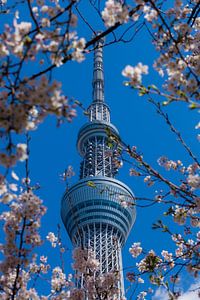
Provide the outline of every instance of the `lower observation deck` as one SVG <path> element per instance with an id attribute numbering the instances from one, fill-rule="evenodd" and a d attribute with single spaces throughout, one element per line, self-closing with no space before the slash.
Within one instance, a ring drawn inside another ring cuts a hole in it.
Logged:
<path id="1" fill-rule="evenodd" d="M 111 178 L 98 176 L 96 177 L 89 177 L 81 180 L 66 191 L 62 199 L 61 210 L 61 217 L 69 235 L 73 243 L 76 243 L 73 237 L 77 236 L 78 231 L 89 225 L 94 224 L 108 225 L 118 232 L 118 237 L 120 240 L 120 244 L 123 245 L 135 220 L 136 212 L 134 202 L 134 196 L 132 192 L 125 184 L 118 180 Z M 127 207 L 123 207 L 121 204 L 121 201 L 133 204 Z"/>

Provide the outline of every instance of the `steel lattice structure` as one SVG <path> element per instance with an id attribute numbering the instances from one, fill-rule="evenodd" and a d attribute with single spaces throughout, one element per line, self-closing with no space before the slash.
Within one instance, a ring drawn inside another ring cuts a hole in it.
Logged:
<path id="1" fill-rule="evenodd" d="M 81 246 L 87 249 L 93 249 L 95 256 L 100 261 L 100 267 L 99 274 L 103 274 L 109 272 L 117 271 L 121 274 L 119 284 L 119 300 L 124 294 L 121 250 L 127 238 L 135 219 L 135 207 L 131 206 L 123 207 L 118 198 L 123 197 L 124 201 L 129 201 L 134 198 L 132 191 L 123 183 L 115 178 L 118 171 L 117 162 L 120 146 L 119 139 L 119 133 L 115 126 L 110 123 L 110 111 L 108 106 L 104 101 L 104 83 L 103 60 L 102 52 L 104 42 L 102 38 L 95 44 L 94 59 L 93 84 L 93 99 L 92 104 L 88 107 L 89 121 L 80 130 L 78 135 L 77 146 L 79 153 L 83 158 L 80 169 L 80 180 L 74 185 L 66 191 L 62 199 L 61 212 L 62 219 L 65 226 L 74 246 Z M 84 286 L 84 277 L 79 285 Z"/>

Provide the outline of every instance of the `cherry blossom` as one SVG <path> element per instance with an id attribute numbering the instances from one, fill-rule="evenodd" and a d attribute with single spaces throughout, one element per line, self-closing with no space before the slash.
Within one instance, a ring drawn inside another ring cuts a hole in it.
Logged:
<path id="1" fill-rule="evenodd" d="M 144 18 L 148 21 L 151 22 L 155 19 L 159 18 L 158 17 L 158 14 L 155 9 L 151 9 L 151 7 L 146 5 L 143 6 L 143 11 L 145 14 Z"/>
<path id="2" fill-rule="evenodd" d="M 75 248 L 73 252 L 73 260 L 74 258 L 73 268 L 81 273 L 86 273 L 88 268 L 94 271 L 98 270 L 99 266 L 99 262 L 94 257 L 94 253 L 89 249 L 87 249 Z"/>
<path id="3" fill-rule="evenodd" d="M 46 237 L 46 238 L 51 244 L 53 248 L 55 248 L 57 244 L 58 239 L 53 232 L 49 232 L 47 236 Z"/>
<path id="4" fill-rule="evenodd" d="M 137 63 L 139 64 L 134 67 L 133 67 L 129 65 L 128 64 L 122 72 L 122 75 L 129 78 L 130 80 L 130 84 L 134 85 L 138 85 L 141 84 L 142 78 L 142 74 L 148 74 L 148 66 L 146 65 L 141 64 L 143 63 Z"/>
<path id="5" fill-rule="evenodd" d="M 161 254 L 166 261 L 172 261 L 172 253 L 167 252 L 169 251 L 163 250 L 161 253 Z"/>
<path id="6" fill-rule="evenodd" d="M 51 285 L 51 291 L 52 293 L 60 291 L 63 285 L 65 285 L 66 279 L 66 275 L 62 272 L 61 268 L 57 267 L 55 268 L 54 268 L 52 272 Z"/>
<path id="7" fill-rule="evenodd" d="M 137 297 L 138 300 L 141 299 L 145 300 L 145 296 L 147 295 L 147 292 L 143 291 L 142 292 L 141 291 Z"/>
<path id="8" fill-rule="evenodd" d="M 119 22 L 120 23 L 127 23 L 129 19 L 129 17 L 128 10 L 126 6 L 121 4 L 119 1 L 113 0 L 108 0 L 106 2 L 104 10 L 102 12 L 102 16 L 104 20 L 106 26 L 109 27 L 115 25 L 115 23 Z"/>
<path id="9" fill-rule="evenodd" d="M 197 189 L 200 188 L 200 176 L 198 174 L 194 175 L 190 174 L 187 179 L 188 183 L 193 189 Z"/>
<path id="10" fill-rule="evenodd" d="M 78 62 L 82 62 L 85 58 L 83 52 L 85 47 L 86 41 L 84 38 L 82 38 L 78 40 L 74 40 L 72 43 L 72 49 L 74 49 L 74 51 L 72 53 L 72 59 L 77 61 Z"/>
<path id="11" fill-rule="evenodd" d="M 130 249 L 129 247 L 129 251 L 134 258 L 138 256 L 142 253 L 142 247 L 140 247 L 140 244 L 142 243 L 134 243 Z"/>

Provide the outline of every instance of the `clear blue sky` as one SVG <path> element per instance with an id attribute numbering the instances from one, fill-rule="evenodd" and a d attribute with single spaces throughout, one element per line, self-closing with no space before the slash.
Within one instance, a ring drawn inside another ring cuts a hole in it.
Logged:
<path id="1" fill-rule="evenodd" d="M 164 155 L 174 160 L 180 159 L 185 163 L 189 162 L 188 156 L 180 146 L 175 136 L 169 132 L 167 126 L 155 111 L 151 104 L 147 103 L 145 97 L 139 97 L 136 92 L 123 85 L 122 69 L 128 64 L 135 65 L 139 62 L 149 65 L 150 73 L 145 79 L 145 84 L 161 84 L 160 79 L 152 68 L 152 64 L 157 55 L 151 44 L 151 39 L 144 28 L 130 43 L 114 44 L 104 48 L 105 92 L 105 100 L 111 110 L 111 121 L 118 129 L 123 140 L 131 145 L 136 145 L 143 154 L 146 160 L 155 167 L 160 170 L 156 162 L 159 157 Z M 57 232 L 57 223 L 61 224 L 62 240 L 69 249 L 64 256 L 66 268 L 66 272 L 71 272 L 69 264 L 72 247 L 60 217 L 60 203 L 65 187 L 59 176 L 68 165 L 72 165 L 76 173 L 75 178 L 71 181 L 75 183 L 78 179 L 80 158 L 76 149 L 76 141 L 78 130 L 87 120 L 79 108 L 78 115 L 71 124 L 67 123 L 58 128 L 56 126 L 56 120 L 50 116 L 37 130 L 31 133 L 30 176 L 33 183 L 39 182 L 41 189 L 37 192 L 48 208 L 47 214 L 42 219 L 42 234 L 44 238 L 49 231 Z M 56 70 L 53 74 L 53 78 L 62 82 L 64 93 L 68 96 L 77 99 L 87 107 L 91 103 L 92 85 L 93 54 L 88 54 L 85 61 L 80 64 L 76 62 L 70 62 Z M 123 252 L 123 264 L 125 268 L 135 264 L 135 260 L 128 254 L 128 250 L 133 242 L 141 241 L 146 251 L 155 248 L 159 255 L 161 250 L 167 248 L 168 240 L 163 239 L 163 234 L 151 230 L 151 224 L 162 217 L 162 209 L 155 206 L 148 208 L 137 208 L 137 218 Z M 197 122 L 197 113 L 189 110 L 184 103 L 170 105 L 167 109 L 171 120 L 192 148 L 197 153 L 198 142 L 193 130 Z M 125 164 L 119 173 L 118 178 L 129 186 L 134 192 L 136 196 L 150 197 L 155 194 L 155 187 L 147 189 L 141 179 L 129 176 L 129 166 Z M 54 265 L 59 264 L 59 256 L 57 251 L 44 245 L 42 253 L 47 254 Z M 86 26 L 80 22 L 81 28 L 79 35 L 89 40 L 92 34 Z M 92 20 L 95 31 L 104 28 L 95 16 Z M 21 163 L 16 169 L 17 174 L 24 176 L 24 167 Z M 86 5 L 82 5 L 82 10 L 86 17 L 90 15 L 90 11 Z"/>

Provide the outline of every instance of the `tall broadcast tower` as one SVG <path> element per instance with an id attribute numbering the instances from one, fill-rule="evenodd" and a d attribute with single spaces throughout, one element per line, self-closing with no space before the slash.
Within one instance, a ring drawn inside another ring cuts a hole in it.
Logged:
<path id="1" fill-rule="evenodd" d="M 62 219 L 71 240 L 75 247 L 81 246 L 85 249 L 92 249 L 100 263 L 100 268 L 99 273 L 103 274 L 108 272 L 119 271 L 120 277 L 118 286 L 119 290 L 119 300 L 124 296 L 124 290 L 122 266 L 121 250 L 127 238 L 135 219 L 135 210 L 134 206 L 122 206 L 120 199 L 129 202 L 134 196 L 131 190 L 122 182 L 115 178 L 118 168 L 116 163 L 120 146 L 119 141 L 119 133 L 115 126 L 110 121 L 110 110 L 108 106 L 104 101 L 104 82 L 103 59 L 103 48 L 104 40 L 102 39 L 95 44 L 94 59 L 93 80 L 92 84 L 93 88 L 93 100 L 88 109 L 89 120 L 79 131 L 77 142 L 77 146 L 79 153 L 83 157 L 80 168 L 80 180 L 74 185 L 66 191 L 62 199 L 61 210 Z"/>

